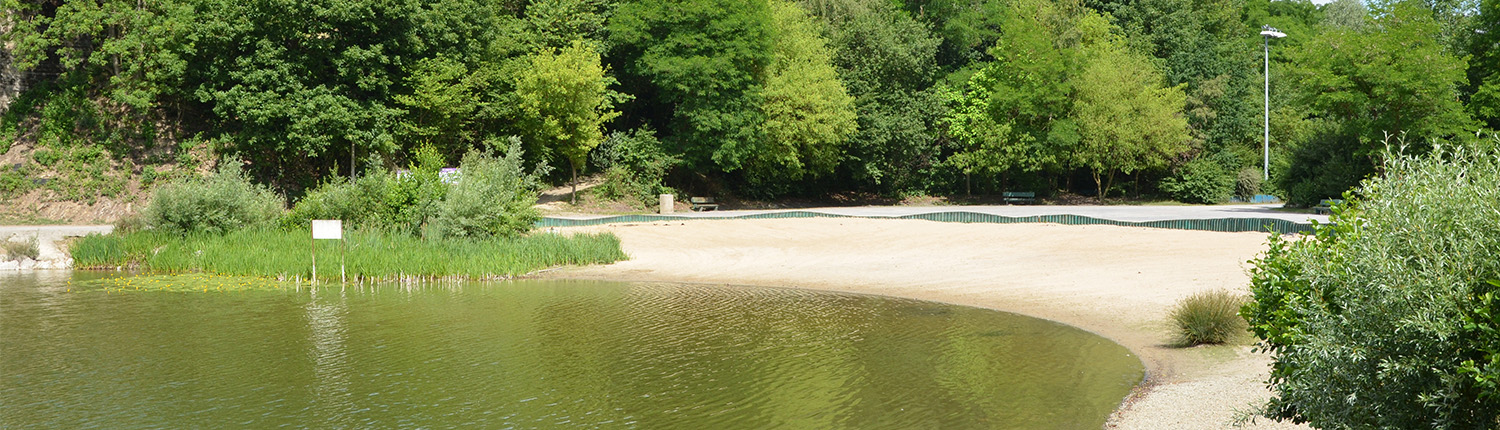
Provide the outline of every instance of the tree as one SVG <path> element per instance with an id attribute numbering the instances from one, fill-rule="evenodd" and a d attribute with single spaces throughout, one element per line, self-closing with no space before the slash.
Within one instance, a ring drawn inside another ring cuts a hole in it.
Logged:
<path id="1" fill-rule="evenodd" d="M 1187 123 L 1181 114 L 1186 98 L 1181 87 L 1165 87 L 1162 75 L 1150 61 L 1127 51 L 1119 39 L 1107 38 L 1084 48 L 1088 60 L 1074 80 L 1076 95 L 1074 115 L 1078 123 L 1081 144 L 1074 156 L 1078 165 L 1091 171 L 1101 202 L 1109 190 L 1116 172 L 1127 173 L 1164 166 L 1169 158 L 1174 157 L 1186 150 L 1188 140 Z M 1103 19 L 1090 15 L 1082 25 L 1093 25 L 1087 21 Z"/>
<path id="2" fill-rule="evenodd" d="M 1013 2 L 1001 20 L 1004 35 L 989 52 L 997 59 L 985 68 L 986 80 L 982 82 L 988 91 L 988 108 L 995 119 L 1011 122 L 1014 133 L 1025 136 L 1034 146 L 1031 152 L 1036 169 L 1058 171 L 1071 168 L 1071 157 L 1079 141 L 1077 123 L 1073 115 L 1075 75 L 1084 57 L 1079 50 L 1083 44 L 1099 38 L 1101 31 L 1108 32 L 1107 27 L 1078 28 L 1083 11 L 1070 9 L 1065 5 L 1042 0 L 1020 0 Z"/>
<path id="3" fill-rule="evenodd" d="M 1259 70 L 1258 29 L 1247 29 L 1241 21 L 1242 5 L 1236 1 L 1143 0 L 1117 3 L 1111 13 L 1134 49 L 1160 59 L 1167 85 L 1186 85 L 1190 108 L 1186 111 L 1195 149 L 1219 158 L 1230 157 L 1249 150 L 1252 145 L 1258 153 L 1260 124 L 1259 79 L 1255 72 Z"/>
<path id="4" fill-rule="evenodd" d="M 831 54 L 813 22 L 797 4 L 779 0 L 772 0 L 771 10 L 774 21 L 772 58 L 765 72 L 762 104 L 765 120 L 762 125 L 765 142 L 747 162 L 746 174 L 757 189 L 787 185 L 808 176 L 816 177 L 831 172 L 838 161 L 839 147 L 857 129 L 853 101 L 840 81 L 831 61 Z"/>
<path id="5" fill-rule="evenodd" d="M 938 53 L 938 63 L 948 71 L 960 70 L 984 61 L 989 54 L 987 50 L 1000 39 L 1004 26 L 1000 21 L 1013 1 L 1003 0 L 916 0 L 904 2 L 906 11 L 930 26 L 941 41 Z"/>
<path id="6" fill-rule="evenodd" d="M 55 60 L 65 74 L 78 74 L 85 79 L 97 79 L 105 83 L 102 88 L 112 101 L 140 112 L 156 107 L 163 96 L 180 96 L 182 81 L 187 64 L 183 56 L 192 49 L 189 37 L 196 16 L 190 2 L 178 0 L 146 3 L 128 0 L 108 0 L 104 1 L 62 2 L 51 7 L 45 3 L 32 3 L 0 8 L 15 17 L 14 28 L 3 38 L 15 42 L 14 62 L 21 71 Z"/>
<path id="7" fill-rule="evenodd" d="M 1360 0 L 1337 0 L 1323 6 L 1324 17 L 1324 23 L 1330 26 L 1356 30 L 1363 29 L 1369 18 L 1369 10 Z"/>
<path id="8" fill-rule="evenodd" d="M 965 175 L 965 195 L 972 195 L 972 175 L 976 173 L 987 174 L 999 174 L 1016 167 L 1035 167 L 1035 163 L 1027 163 L 1033 159 L 1029 135 L 1012 133 L 1010 121 L 1002 122 L 991 109 L 989 89 L 996 85 L 984 69 L 972 75 L 964 91 L 944 88 L 941 92 L 948 106 L 947 115 L 939 121 L 945 126 L 946 135 L 959 144 L 957 150 L 946 159 L 946 163 L 959 169 Z"/>
<path id="9" fill-rule="evenodd" d="M 515 79 L 515 94 L 519 124 L 526 141 L 530 141 L 533 148 L 544 149 L 569 163 L 573 187 L 572 200 L 576 203 L 577 170 L 586 162 L 589 151 L 603 142 L 603 125 L 620 114 L 612 109 L 617 96 L 609 87 L 614 81 L 601 63 L 600 55 L 590 47 L 577 41 L 569 47 L 559 50 L 550 50 L 530 56 L 526 67 Z"/>
<path id="10" fill-rule="evenodd" d="M 1471 115 L 1483 122 L 1490 130 L 1500 130 L 1500 0 L 1485 0 L 1480 3 L 1479 14 L 1475 21 L 1475 35 L 1470 42 L 1469 52 L 1472 57 L 1468 71 L 1468 78 L 1470 98 L 1468 108 Z"/>
<path id="11" fill-rule="evenodd" d="M 493 121 L 492 106 L 495 102 L 486 97 L 498 78 L 498 71 L 488 67 L 477 70 L 473 70 L 456 60 L 441 56 L 417 60 L 406 79 L 406 85 L 411 88 L 411 94 L 398 94 L 394 96 L 395 103 L 405 111 L 396 129 L 402 146 L 409 149 L 430 146 L 438 151 L 445 161 L 454 161 L 488 137 L 481 132 L 487 128 L 485 120 Z"/>
<path id="12" fill-rule="evenodd" d="M 927 188 L 933 168 L 939 164 L 935 121 L 942 116 L 943 103 L 932 88 L 938 72 L 936 56 L 941 39 L 934 36 L 928 28 L 888 2 L 877 0 L 805 0 L 800 3 L 822 22 L 833 50 L 833 62 L 854 103 L 858 123 L 857 130 L 844 146 L 845 152 L 838 169 L 843 179 L 858 186 L 891 192 Z"/>
<path id="13" fill-rule="evenodd" d="M 637 121 L 656 123 L 656 129 L 671 131 L 667 138 L 681 148 L 686 162 L 700 171 L 732 172 L 740 169 L 763 140 L 760 79 L 771 60 L 772 18 L 766 0 L 635 0 L 620 5 L 609 24 L 610 42 L 613 46 L 612 54 L 622 65 L 623 83 L 628 92 L 639 97 L 630 110 Z"/>
<path id="14" fill-rule="evenodd" d="M 1294 156 L 1288 172 L 1278 178 L 1293 203 L 1308 204 L 1343 193 L 1374 171 L 1387 136 L 1405 135 L 1405 141 L 1419 150 L 1432 142 L 1466 134 L 1473 124 L 1460 103 L 1455 90 L 1464 78 L 1465 60 L 1448 53 L 1435 37 L 1440 29 L 1431 12 L 1416 3 L 1403 2 L 1379 11 L 1371 24 L 1362 29 L 1330 27 L 1300 45 L 1290 48 L 1289 56 L 1297 66 L 1287 72 L 1287 80 L 1298 84 L 1296 102 L 1306 108 L 1306 120 L 1316 123 L 1320 135 L 1293 148 Z M 1342 162 L 1355 163 L 1347 166 L 1333 164 Z M 1334 157 L 1325 156 L 1330 150 L 1336 153 Z"/>

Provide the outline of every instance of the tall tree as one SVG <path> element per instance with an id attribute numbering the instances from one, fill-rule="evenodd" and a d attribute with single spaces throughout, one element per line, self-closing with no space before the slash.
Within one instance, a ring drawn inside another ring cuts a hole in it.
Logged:
<path id="1" fill-rule="evenodd" d="M 1468 71 L 1468 79 L 1470 95 L 1468 109 L 1473 116 L 1481 121 L 1491 130 L 1500 130 L 1500 0 L 1485 0 L 1481 3 L 1479 14 L 1475 21 L 1475 35 L 1470 42 L 1469 52 L 1472 57 Z"/>
<path id="2" fill-rule="evenodd" d="M 858 187 L 889 192 L 922 189 L 928 186 L 931 172 L 939 163 L 935 120 L 941 117 L 943 106 L 932 86 L 938 75 L 937 50 L 941 41 L 925 25 L 884 0 L 805 0 L 800 3 L 823 23 L 833 50 L 833 62 L 854 101 L 859 128 L 848 141 L 839 169 L 841 178 Z"/>
<path id="3" fill-rule="evenodd" d="M 1474 124 L 1459 102 L 1455 90 L 1464 78 L 1465 60 L 1449 53 L 1437 37 L 1440 27 L 1430 11 L 1415 2 L 1402 2 L 1378 11 L 1372 24 L 1362 29 L 1329 27 L 1312 39 L 1290 49 L 1291 61 L 1298 66 L 1288 71 L 1288 81 L 1298 83 L 1297 103 L 1306 107 L 1306 120 L 1318 125 L 1318 135 L 1294 149 L 1294 159 L 1287 173 L 1280 178 L 1292 202 L 1307 204 L 1338 195 L 1374 171 L 1378 156 L 1385 148 L 1386 136 L 1404 136 L 1404 141 L 1418 151 L 1434 140 L 1448 139 L 1468 132 Z"/>
<path id="4" fill-rule="evenodd" d="M 635 0 L 620 5 L 609 24 L 610 42 L 613 46 L 613 56 L 621 63 L 625 88 L 640 101 L 630 108 L 644 122 L 657 123 L 657 130 L 670 130 L 668 139 L 681 149 L 687 162 L 698 171 L 738 171 L 763 139 L 760 77 L 771 60 L 772 21 L 768 3 L 764 0 Z"/>
<path id="5" fill-rule="evenodd" d="M 1076 98 L 1074 113 L 1079 126 L 1080 146 L 1074 156 L 1078 165 L 1091 171 L 1101 202 L 1109 190 L 1116 172 L 1128 174 L 1138 171 L 1164 166 L 1167 161 L 1186 150 L 1189 136 L 1186 119 L 1181 114 L 1187 97 L 1180 86 L 1168 87 L 1161 73 L 1150 60 L 1127 50 L 1122 39 L 1106 37 L 1085 47 L 1083 51 L 1087 59 L 1075 80 Z M 1084 17 L 1081 27 L 1097 26 L 1102 19 L 1095 14 Z"/>
<path id="6" fill-rule="evenodd" d="M 1037 169 L 1060 171 L 1072 167 L 1070 157 L 1079 141 L 1077 124 L 1072 115 L 1074 99 L 1074 75 L 1084 57 L 1078 51 L 1084 42 L 1102 37 L 1107 28 L 1077 28 L 1082 12 L 1076 4 L 1056 3 L 1046 0 L 1015 0 L 1000 19 L 1005 34 L 990 51 L 996 60 L 986 67 L 986 80 L 976 82 L 988 87 L 988 108 L 997 121 L 1012 123 L 1014 131 L 1033 144 L 1032 161 Z"/>
<path id="7" fill-rule="evenodd" d="M 831 53 L 817 26 L 797 4 L 779 0 L 771 0 L 773 23 L 773 48 L 771 61 L 765 71 L 762 107 L 765 117 L 762 131 L 766 141 L 747 163 L 746 175 L 756 189 L 765 190 L 787 186 L 808 176 L 815 177 L 831 172 L 838 160 L 840 146 L 857 128 L 853 103 L 831 62 Z"/>
<path id="8" fill-rule="evenodd" d="M 500 81 L 499 71 L 485 64 L 473 69 L 459 61 L 445 56 L 419 59 L 411 68 L 405 79 L 411 93 L 394 95 L 394 102 L 403 112 L 396 129 L 399 145 L 408 150 L 426 146 L 438 151 L 445 163 L 452 163 L 491 136 L 484 132 L 496 129 L 491 123 L 498 121 L 492 89 Z"/>
<path id="9" fill-rule="evenodd" d="M 585 162 L 589 152 L 603 142 L 603 125 L 620 114 L 612 109 L 617 96 L 609 87 L 615 80 L 608 76 L 598 53 L 581 42 L 574 42 L 571 46 L 558 50 L 550 50 L 529 56 L 527 67 L 515 77 L 515 95 L 520 127 L 525 137 L 537 151 L 555 155 L 569 163 L 573 190 L 571 198 L 576 204 L 577 178 L 578 170 Z"/>
<path id="10" fill-rule="evenodd" d="M 972 195 L 972 175 L 977 174 L 1001 174 L 1015 167 L 1032 167 L 1026 170 L 1035 170 L 1034 152 L 1030 145 L 1030 135 L 1012 133 L 1012 122 L 997 118 L 990 106 L 990 92 L 996 85 L 985 69 L 973 74 L 963 90 L 943 88 L 941 93 L 948 106 L 947 115 L 940 120 L 948 137 L 957 143 L 953 153 L 949 155 L 945 162 L 961 171 L 965 178 L 965 195 Z"/>

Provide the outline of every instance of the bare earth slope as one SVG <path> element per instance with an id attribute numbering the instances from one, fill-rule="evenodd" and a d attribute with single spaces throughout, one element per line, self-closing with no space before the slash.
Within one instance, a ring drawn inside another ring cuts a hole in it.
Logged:
<path id="1" fill-rule="evenodd" d="M 561 277 L 781 286 L 864 293 L 931 300 L 991 308 L 1059 321 L 1101 334 L 1135 351 L 1147 366 L 1149 382 L 1111 419 L 1111 427 L 1139 429 L 1196 429 L 1228 427 L 1238 414 L 1269 396 L 1264 387 L 1268 358 L 1251 352 L 1248 345 L 1180 349 L 1170 347 L 1165 315 L 1176 301 L 1195 292 L 1222 288 L 1245 292 L 1248 278 L 1245 262 L 1265 248 L 1265 233 L 1221 233 L 1107 226 L 1067 226 L 1051 224 L 963 224 L 908 220 L 858 219 L 787 219 L 783 220 L 702 220 L 614 225 L 570 229 L 577 231 L 612 231 L 620 237 L 631 260 L 605 266 L 570 269 L 553 274 Z M 1296 428 L 1260 420 L 1246 428 Z"/>

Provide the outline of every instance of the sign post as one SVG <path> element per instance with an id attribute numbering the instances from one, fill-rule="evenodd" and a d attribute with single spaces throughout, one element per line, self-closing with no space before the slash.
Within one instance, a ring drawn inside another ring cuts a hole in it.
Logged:
<path id="1" fill-rule="evenodd" d="M 341 220 L 313 220 L 311 224 L 312 248 L 312 282 L 316 285 L 317 277 L 316 254 L 316 240 L 323 239 L 342 240 L 342 229 Z M 345 273 L 343 257 L 341 252 L 341 281 L 346 281 L 344 274 Z"/>

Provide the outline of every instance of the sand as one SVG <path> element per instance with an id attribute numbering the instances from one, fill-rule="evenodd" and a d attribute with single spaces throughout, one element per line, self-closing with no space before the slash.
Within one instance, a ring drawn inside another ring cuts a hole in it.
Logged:
<path id="1" fill-rule="evenodd" d="M 1050 224 L 964 224 L 909 220 L 815 218 L 775 220 L 700 220 L 571 228 L 564 231 L 610 231 L 618 235 L 631 259 L 611 265 L 566 269 L 548 274 L 554 277 L 773 286 L 863 293 L 930 300 L 995 309 L 1058 321 L 1100 334 L 1133 350 L 1146 366 L 1148 379 L 1116 413 L 1108 427 L 1126 429 L 1198 429 L 1231 427 L 1237 418 L 1270 395 L 1264 386 L 1270 359 L 1252 351 L 1249 339 L 1230 346 L 1171 348 L 1166 316 L 1176 301 L 1195 292 L 1216 289 L 1247 291 L 1249 261 L 1265 248 L 1265 233 L 1226 233 L 1106 226 L 1069 226 Z M 1240 428 L 1301 428 L 1259 419 Z"/>

